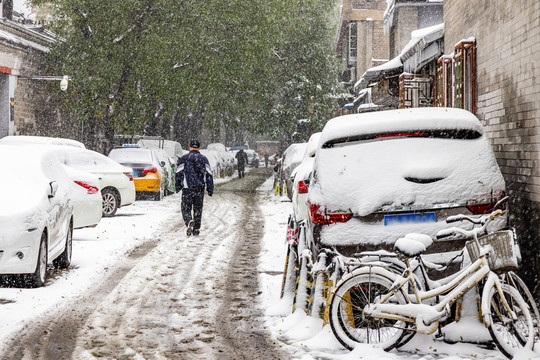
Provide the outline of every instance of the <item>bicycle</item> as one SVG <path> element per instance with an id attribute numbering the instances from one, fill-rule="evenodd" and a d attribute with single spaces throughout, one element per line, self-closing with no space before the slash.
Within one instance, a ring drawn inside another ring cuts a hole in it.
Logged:
<path id="1" fill-rule="evenodd" d="M 379 265 L 367 265 L 357 269 L 342 279 L 331 295 L 329 310 L 329 319 L 332 331 L 338 340 L 347 348 L 352 349 L 357 343 L 368 343 L 377 344 L 385 350 L 389 350 L 406 342 L 416 333 L 433 334 L 439 327 L 439 322 L 452 317 L 451 305 L 460 300 L 465 293 L 476 286 L 481 286 L 481 302 L 479 303 L 481 320 L 488 329 L 496 345 L 506 356 L 510 356 L 523 347 L 532 349 L 534 341 L 533 321 L 527 305 L 517 290 L 509 285 L 503 283 L 491 268 L 486 255 L 491 247 L 481 245 L 477 236 L 483 233 L 490 222 L 502 213 L 502 209 L 481 217 L 481 226 L 468 230 L 453 228 L 440 231 L 440 235 L 462 234 L 471 239 L 479 250 L 477 259 L 459 272 L 449 278 L 448 282 L 424 291 L 412 265 L 411 259 L 419 257 L 433 241 L 430 236 L 418 234 L 411 234 L 395 242 L 395 249 L 403 258 L 406 269 L 401 277 Z M 501 235 L 501 239 L 513 244 L 513 238 Z M 495 260 L 496 253 L 491 252 L 489 257 Z M 419 262 L 418 266 L 422 267 L 423 263 Z"/>

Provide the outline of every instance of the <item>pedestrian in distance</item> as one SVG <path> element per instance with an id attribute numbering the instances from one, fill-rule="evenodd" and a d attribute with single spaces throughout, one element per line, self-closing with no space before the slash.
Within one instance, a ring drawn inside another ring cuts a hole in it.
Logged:
<path id="1" fill-rule="evenodd" d="M 248 161 L 247 155 L 242 148 L 236 153 L 235 157 L 237 160 L 237 165 L 239 176 L 239 178 L 243 178 L 245 175 L 245 166 Z"/>
<path id="2" fill-rule="evenodd" d="M 205 187 L 209 196 L 212 196 L 214 188 L 212 172 L 210 164 L 207 158 L 199 152 L 201 143 L 197 140 L 191 140 L 189 144 L 190 153 L 184 155 L 178 160 L 175 183 L 176 192 L 182 191 L 181 206 L 182 216 L 187 228 L 186 232 L 187 236 L 195 235 L 199 235 L 200 231 Z"/>
<path id="3" fill-rule="evenodd" d="M 264 155 L 265 167 L 268 167 L 269 160 L 269 156 L 268 153 L 265 153 Z"/>

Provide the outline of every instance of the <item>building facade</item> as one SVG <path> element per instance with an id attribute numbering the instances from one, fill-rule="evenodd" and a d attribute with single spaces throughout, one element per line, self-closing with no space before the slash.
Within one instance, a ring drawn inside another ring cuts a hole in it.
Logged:
<path id="1" fill-rule="evenodd" d="M 52 33 L 48 32 L 44 27 L 29 21 L 13 10 L 13 2 L 3 1 L 0 5 L 0 75 L 0 137 L 19 134 L 30 135 L 50 135 L 67 134 L 66 129 L 72 129 L 72 126 L 66 128 L 63 117 L 60 113 L 56 94 L 47 90 L 51 84 L 47 79 L 50 74 L 43 74 L 43 60 L 50 47 L 56 40 Z M 56 92 L 60 94 L 59 80 L 55 80 Z"/>
<path id="2" fill-rule="evenodd" d="M 343 0 L 337 37 L 336 38 L 336 52 L 342 61 L 344 69 L 341 79 L 347 89 L 352 91 L 354 85 L 362 74 L 369 68 L 383 63 L 388 61 L 388 44 L 387 37 L 384 36 L 384 27 L 383 20 L 386 4 L 386 0 Z"/>
<path id="3" fill-rule="evenodd" d="M 533 0 L 524 0 L 517 2 L 502 0 L 471 2 L 467 0 L 444 0 L 444 15 L 445 31 L 444 35 L 445 55 L 456 54 L 456 45 L 474 42 L 474 49 L 469 56 L 474 57 L 474 69 L 469 69 L 473 76 L 470 80 L 472 87 L 470 94 L 464 88 L 464 93 L 471 98 L 474 105 L 473 110 L 483 123 L 506 181 L 508 191 L 511 198 L 511 221 L 517 228 L 524 259 L 528 263 L 521 267 L 529 272 L 529 280 L 540 274 L 540 80 L 540 2 Z M 538 281 L 536 281 L 536 295 L 540 293 Z M 468 51 L 463 47 L 465 56 Z M 465 81 L 468 74 L 464 72 Z"/>

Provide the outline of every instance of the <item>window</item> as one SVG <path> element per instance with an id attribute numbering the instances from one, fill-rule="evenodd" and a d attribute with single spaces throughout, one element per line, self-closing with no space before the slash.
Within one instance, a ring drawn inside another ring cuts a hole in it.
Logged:
<path id="1" fill-rule="evenodd" d="M 454 51 L 454 69 L 455 89 L 454 106 L 458 108 L 463 108 L 475 114 L 475 77 L 476 47 L 474 41 L 462 41 L 455 46 Z"/>
<path id="2" fill-rule="evenodd" d="M 357 27 L 357 22 L 353 22 L 349 24 L 348 39 L 348 62 L 351 63 L 356 63 L 357 55 L 357 36 L 358 32 Z"/>
<path id="3" fill-rule="evenodd" d="M 409 108 L 426 107 L 432 106 L 432 77 L 428 75 L 408 74 L 402 74 L 399 78 L 399 108 Z"/>
<path id="4" fill-rule="evenodd" d="M 453 105 L 453 60 L 451 56 L 444 55 L 438 60 L 437 65 L 436 90 L 435 106 L 444 107 L 452 107 Z"/>

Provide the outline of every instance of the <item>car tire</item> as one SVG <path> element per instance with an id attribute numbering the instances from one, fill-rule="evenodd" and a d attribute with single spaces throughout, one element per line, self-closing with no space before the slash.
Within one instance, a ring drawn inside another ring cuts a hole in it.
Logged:
<path id="1" fill-rule="evenodd" d="M 35 288 L 44 286 L 46 281 L 47 275 L 47 234 L 43 231 L 40 242 L 38 256 L 34 273 L 25 276 L 25 284 L 29 287 Z"/>
<path id="2" fill-rule="evenodd" d="M 102 206 L 103 212 L 103 217 L 110 217 L 114 216 L 119 206 L 119 198 L 118 194 L 115 189 L 110 188 L 106 188 L 102 190 L 103 208 Z"/>
<path id="3" fill-rule="evenodd" d="M 71 263 L 72 253 L 72 245 L 73 227 L 73 223 L 71 220 L 70 222 L 68 230 L 66 237 L 66 242 L 64 250 L 60 256 L 54 260 L 53 259 L 53 264 L 56 268 L 65 269 L 69 267 Z"/>

